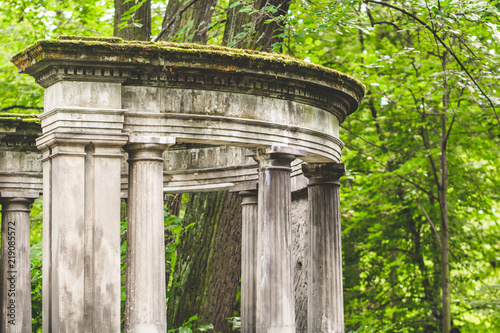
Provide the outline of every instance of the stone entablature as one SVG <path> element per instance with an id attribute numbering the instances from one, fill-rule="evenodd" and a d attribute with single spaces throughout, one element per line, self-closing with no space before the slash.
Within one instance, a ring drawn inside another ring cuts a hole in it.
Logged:
<path id="1" fill-rule="evenodd" d="M 8 197 L 12 196 L 17 192 L 29 192 L 38 194 L 42 192 L 42 176 L 41 153 L 36 147 L 35 140 L 41 133 L 40 121 L 33 115 L 11 114 L 3 113 L 0 116 L 0 197 Z"/>
<path id="2" fill-rule="evenodd" d="M 340 72 L 283 55 L 215 46 L 158 42 L 126 42 L 116 38 L 87 38 L 66 36 L 55 40 L 40 40 L 22 52 L 15 55 L 12 60 L 20 71 L 34 76 L 40 85 L 47 87 L 61 80 L 84 81 L 119 82 L 129 86 L 163 86 L 174 88 L 234 92 L 297 101 L 317 106 L 337 114 L 341 122 L 348 115 L 356 110 L 365 93 L 365 87 L 354 78 Z"/>
<path id="3" fill-rule="evenodd" d="M 177 143 L 196 143 L 254 148 L 283 144 L 298 149 L 306 149 L 308 154 L 303 161 L 314 162 L 339 161 L 343 144 L 339 138 L 339 124 L 356 109 L 364 94 L 364 86 L 350 76 L 286 56 L 212 46 L 169 43 L 124 42 L 114 39 L 111 43 L 100 40 L 62 40 L 40 40 L 12 59 L 20 71 L 34 76 L 41 85 L 45 87 L 45 112 L 42 116 L 43 131 L 81 131 L 85 129 L 96 131 L 108 125 L 108 130 L 137 133 L 148 136 L 174 136 Z"/>
<path id="4" fill-rule="evenodd" d="M 198 146 L 177 144 L 164 153 L 164 164 L 163 179 L 164 193 L 180 193 L 227 190 L 239 183 L 258 180 L 256 169 L 258 164 L 249 157 L 252 153 L 251 149 L 227 146 Z M 36 145 L 36 138 L 42 134 L 40 122 L 36 115 L 0 114 L 0 198 L 2 193 L 6 194 L 15 191 L 31 191 L 42 195 L 42 154 Z M 307 182 L 301 171 L 301 161 L 297 160 L 292 163 L 292 192 L 298 191 L 307 187 Z M 128 166 L 126 160 L 126 153 L 122 160 L 121 185 L 122 198 L 127 198 L 128 178 Z"/>

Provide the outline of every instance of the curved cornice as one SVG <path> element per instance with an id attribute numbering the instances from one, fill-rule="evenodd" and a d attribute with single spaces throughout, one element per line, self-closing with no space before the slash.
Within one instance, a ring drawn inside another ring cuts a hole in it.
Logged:
<path id="1" fill-rule="evenodd" d="M 88 39 L 73 37 L 66 37 L 58 40 L 40 40 L 12 58 L 12 62 L 18 67 L 19 71 L 34 76 L 40 85 L 46 87 L 61 80 L 119 82 L 124 85 L 161 86 L 201 90 L 212 90 L 242 93 L 296 101 L 318 107 L 333 113 L 342 121 L 350 114 L 356 110 L 365 93 L 365 87 L 357 80 L 350 76 L 328 68 L 309 63 L 284 55 L 214 46 L 206 46 L 193 44 L 138 42 L 126 42 L 119 39 Z"/>

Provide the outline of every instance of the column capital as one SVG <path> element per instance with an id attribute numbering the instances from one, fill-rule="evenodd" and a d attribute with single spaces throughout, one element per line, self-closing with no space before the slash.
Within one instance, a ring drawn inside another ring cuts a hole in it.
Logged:
<path id="1" fill-rule="evenodd" d="M 339 179 L 345 174 L 345 163 L 309 163 L 307 164 L 302 164 L 302 171 L 305 177 L 309 178 L 309 186 L 320 184 L 331 184 L 340 185 Z"/>
<path id="2" fill-rule="evenodd" d="M 17 197 L 2 197 L 4 196 L 0 197 L 0 203 L 2 206 L 2 211 L 3 213 L 8 212 L 25 212 L 29 213 L 30 212 L 30 208 L 29 207 L 33 202 L 37 198 L 16 196 Z"/>
<path id="3" fill-rule="evenodd" d="M 240 183 L 236 185 L 229 189 L 229 192 L 234 192 L 238 193 L 239 196 L 242 197 L 242 205 L 256 205 L 258 200 L 257 201 L 258 195 L 258 182 L 254 181 L 248 181 L 250 182 L 246 182 Z"/>
<path id="4" fill-rule="evenodd" d="M 129 153 L 129 161 L 151 160 L 158 161 L 163 161 L 162 153 L 172 145 L 175 144 L 175 137 L 160 137 L 138 136 L 130 136 L 128 143 L 124 146 L 124 150 Z"/>
<path id="5" fill-rule="evenodd" d="M 260 169 L 290 169 L 290 163 L 298 157 L 306 156 L 306 151 L 302 149 L 297 149 L 284 146 L 273 146 L 265 148 L 257 148 L 253 156 L 254 160 L 258 162 Z"/>
<path id="6" fill-rule="evenodd" d="M 8 199 L 25 199 L 32 200 L 32 201 L 38 198 L 39 198 L 40 194 L 38 191 L 0 191 L 0 201 L 2 201 Z"/>
<path id="7" fill-rule="evenodd" d="M 128 140 L 128 134 L 92 133 L 81 133 L 51 132 L 43 135 L 36 140 L 36 144 L 39 150 L 44 151 L 57 146 L 79 146 L 84 147 L 91 143 L 98 147 L 122 147 Z"/>

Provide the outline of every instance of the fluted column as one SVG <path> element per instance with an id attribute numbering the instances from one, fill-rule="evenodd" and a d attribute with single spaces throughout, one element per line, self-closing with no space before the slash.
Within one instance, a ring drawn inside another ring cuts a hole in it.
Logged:
<path id="1" fill-rule="evenodd" d="M 290 164 L 296 157 L 305 155 L 305 151 L 283 147 L 273 147 L 266 149 L 258 149 L 254 158 L 259 164 L 257 248 L 256 294 L 257 300 L 256 325 L 256 333 L 295 333 L 295 322 L 293 278 L 292 271 L 292 235 L 290 210 L 291 206 Z"/>
<path id="2" fill-rule="evenodd" d="M 344 333 L 343 287 L 342 279 L 341 221 L 339 188 L 340 188 L 339 178 L 345 174 L 345 167 L 343 163 L 329 163 L 325 164 L 308 164 L 302 166 L 304 175 L 309 178 L 308 193 L 309 208 L 310 260 L 308 310 L 308 333 L 321 333 L 325 332 Z"/>
<path id="3" fill-rule="evenodd" d="M 120 170 L 122 156 L 121 147 L 128 141 L 128 135 L 121 135 L 51 132 L 37 139 L 37 145 L 43 152 L 43 281 L 43 333 L 105 332 L 120 333 L 120 326 Z"/>
<path id="4" fill-rule="evenodd" d="M 242 239 L 241 278 L 241 333 L 256 333 L 256 306 L 257 302 L 256 297 L 256 251 L 257 231 L 258 199 L 257 182 L 252 182 L 235 186 L 230 192 L 237 192 L 242 198 Z"/>
<path id="5" fill-rule="evenodd" d="M 158 137 L 131 137 L 129 143 L 124 147 L 129 155 L 129 178 L 127 244 L 126 296 L 125 331 L 132 333 L 165 333 L 167 329 L 166 318 L 166 295 L 163 196 L 163 152 L 174 143 L 174 138 Z"/>
<path id="6" fill-rule="evenodd" d="M 1 258 L 1 265 L 0 284 L 1 288 L 0 303 L 1 310 L 0 327 L 0 331 L 6 333 L 28 333 L 32 332 L 31 321 L 31 285 L 30 262 L 30 224 L 29 215 L 30 211 L 29 207 L 37 195 L 23 195 L 18 197 L 0 198 L 0 204 L 2 205 Z"/>

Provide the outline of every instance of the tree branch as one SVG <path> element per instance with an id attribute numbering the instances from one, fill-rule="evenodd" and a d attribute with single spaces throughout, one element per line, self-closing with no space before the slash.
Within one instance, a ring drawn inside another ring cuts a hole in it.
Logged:
<path id="1" fill-rule="evenodd" d="M 388 152 L 392 152 L 385 146 L 381 146 L 371 142 L 356 134 L 346 127 L 341 125 L 340 126 L 340 127 L 348 132 L 354 136 L 371 145 L 375 147 L 387 150 Z M 397 152 L 400 152 L 398 151 L 394 150 Z"/>
<path id="2" fill-rule="evenodd" d="M 414 182 L 405 177 L 395 173 L 391 172 L 383 163 L 379 161 L 375 158 L 359 150 L 357 150 L 350 146 L 346 145 L 347 148 L 360 153 L 361 154 L 369 157 L 384 168 L 384 171 L 388 172 L 393 175 L 394 175 L 403 180 L 411 184 L 418 189 L 425 193 L 430 197 L 436 200 L 439 200 L 435 195 Z"/>
<path id="3" fill-rule="evenodd" d="M 389 21 L 376 21 L 374 20 L 370 10 L 368 9 L 366 10 L 367 14 L 370 20 L 370 22 L 373 28 L 376 25 L 380 25 L 385 24 L 393 26 L 397 31 L 403 30 L 394 23 Z"/>
<path id="4" fill-rule="evenodd" d="M 433 199 L 438 200 L 438 198 L 432 193 L 428 191 L 419 185 L 405 177 L 397 174 L 393 174 L 395 175 L 401 179 L 406 181 L 407 182 L 411 184 L 418 189 L 425 193 L 430 197 L 435 198 Z"/>
<path id="5" fill-rule="evenodd" d="M 433 34 L 436 39 L 453 57 L 478 89 L 481 93 L 488 101 L 493 111 L 497 121 L 500 126 L 500 119 L 497 113 L 493 102 L 492 101 L 472 76 L 470 72 L 466 69 L 464 64 L 462 62 L 458 57 L 450 48 L 438 35 L 429 25 L 414 15 L 403 9 L 387 3 L 378 1 L 370 0 L 365 0 L 366 3 L 371 3 L 376 4 L 393 9 L 402 13 L 410 17 L 422 25 L 426 29 Z"/>
<path id="6" fill-rule="evenodd" d="M 423 142 L 424 146 L 426 149 L 428 153 L 428 157 L 430 162 L 433 174 L 434 179 L 436 183 L 439 192 L 440 188 L 440 183 L 435 162 L 430 151 L 431 147 L 430 146 L 429 132 L 428 128 L 426 124 L 423 124 L 422 127 L 421 135 Z M 424 123 L 426 122 L 426 118 L 427 114 L 425 106 L 425 100 L 426 99 L 422 98 L 421 103 L 423 106 L 422 119 Z"/>
<path id="7" fill-rule="evenodd" d="M 447 132 L 444 138 L 443 139 L 443 145 L 446 146 L 448 138 L 449 138 L 452 128 L 452 127 L 454 123 L 456 118 L 456 114 L 454 114 L 452 118 L 452 120 L 449 127 Z"/>
<path id="8" fill-rule="evenodd" d="M 439 248 L 441 248 L 441 242 L 436 228 L 430 217 L 426 211 L 418 198 L 416 200 L 420 208 L 424 214 L 428 221 L 431 226 L 431 227 L 434 232 Z"/>

